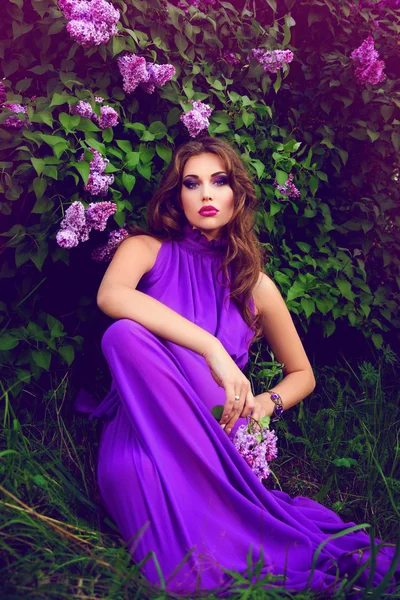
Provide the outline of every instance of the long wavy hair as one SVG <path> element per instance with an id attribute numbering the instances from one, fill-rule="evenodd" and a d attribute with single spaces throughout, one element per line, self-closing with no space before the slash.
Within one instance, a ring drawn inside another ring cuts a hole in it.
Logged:
<path id="1" fill-rule="evenodd" d="M 150 235 L 161 241 L 178 240 L 183 239 L 183 227 L 188 222 L 182 208 L 181 197 L 181 190 L 184 167 L 189 158 L 204 153 L 214 153 L 220 158 L 228 175 L 228 182 L 234 193 L 234 211 L 231 219 L 222 229 L 222 234 L 227 236 L 228 242 L 226 255 L 217 275 L 223 270 L 227 284 L 220 284 L 231 289 L 228 298 L 232 298 L 238 307 L 244 320 L 254 332 L 253 342 L 262 335 L 261 319 L 259 315 L 253 314 L 248 304 L 259 277 L 259 272 L 264 270 L 264 254 L 253 230 L 256 209 L 258 204 L 253 185 L 243 161 L 234 149 L 226 140 L 207 135 L 184 143 L 175 150 L 169 165 L 161 177 L 159 187 L 148 204 L 147 213 L 148 232 L 138 226 L 126 226 L 129 236 L 137 235 Z M 230 264 L 232 279 L 230 279 L 228 268 Z"/>

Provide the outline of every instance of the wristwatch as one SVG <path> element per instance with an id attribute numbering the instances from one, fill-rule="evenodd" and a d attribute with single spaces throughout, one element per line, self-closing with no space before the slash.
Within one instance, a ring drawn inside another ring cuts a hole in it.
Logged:
<path id="1" fill-rule="evenodd" d="M 270 395 L 271 400 L 272 400 L 275 405 L 272 417 L 272 421 L 274 422 L 280 420 L 284 411 L 283 407 L 282 400 L 279 394 L 271 390 L 267 390 L 267 391 Z"/>

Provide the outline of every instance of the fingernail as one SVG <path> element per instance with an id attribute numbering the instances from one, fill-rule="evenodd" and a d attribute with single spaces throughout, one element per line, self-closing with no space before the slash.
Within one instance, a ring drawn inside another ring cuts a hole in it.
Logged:
<path id="1" fill-rule="evenodd" d="M 231 432 L 231 429 L 227 429 L 226 432 L 229 433 Z"/>
<path id="2" fill-rule="evenodd" d="M 221 428 L 222 426 L 223 430 L 226 426 L 226 424 L 221 424 Z"/>

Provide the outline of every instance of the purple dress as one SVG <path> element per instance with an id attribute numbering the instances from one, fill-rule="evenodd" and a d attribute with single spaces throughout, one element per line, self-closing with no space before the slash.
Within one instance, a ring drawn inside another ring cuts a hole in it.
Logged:
<path id="1" fill-rule="evenodd" d="M 143 561 L 150 551 L 152 555 L 140 569 L 151 584 L 162 587 L 157 564 L 162 573 L 167 591 L 182 595 L 204 590 L 215 590 L 223 598 L 233 579 L 223 569 L 247 573 L 249 551 L 253 564 L 263 556 L 266 563 L 261 574 L 283 575 L 279 582 L 289 590 L 305 589 L 309 579 L 312 590 L 325 591 L 327 596 L 346 574 L 352 576 L 369 555 L 366 549 L 362 560 L 357 550 L 369 546 L 369 536 L 361 530 L 329 541 L 320 553 L 310 578 L 313 556 L 319 545 L 330 536 L 355 524 L 343 522 L 333 511 L 306 497 L 291 498 L 284 492 L 267 490 L 235 448 L 231 439 L 240 424 L 246 423 L 246 418 L 239 419 L 228 437 L 211 413 L 213 405 L 225 403 L 225 390 L 216 384 L 204 359 L 195 352 L 159 337 L 131 319 L 119 319 L 109 326 L 102 337 L 102 349 L 112 374 L 111 391 L 91 415 L 103 420 L 98 461 L 98 484 L 104 504 L 120 531 L 135 562 Z M 217 337 L 240 368 L 246 366 L 252 334 L 233 301 L 225 301 L 229 290 L 217 282 L 217 272 L 226 251 L 226 241 L 208 241 L 203 234 L 186 224 L 184 240 L 163 242 L 154 265 L 140 280 L 137 289 L 155 298 Z M 373 585 L 377 585 L 387 571 L 394 552 L 392 548 L 383 548 L 379 554 Z M 357 583 L 362 587 L 368 579 L 368 569 Z M 80 400 L 77 410 L 90 411 Z"/>

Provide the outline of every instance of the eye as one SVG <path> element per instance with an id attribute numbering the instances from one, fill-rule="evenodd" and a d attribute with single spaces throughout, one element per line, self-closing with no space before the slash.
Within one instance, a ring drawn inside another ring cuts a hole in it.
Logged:
<path id="1" fill-rule="evenodd" d="M 198 184 L 198 182 L 192 181 L 188 180 L 190 181 L 187 181 L 183 182 L 183 185 L 189 189 L 194 189 Z M 226 176 L 222 178 L 219 178 L 214 181 L 215 184 L 219 187 L 228 183 Z"/>
<path id="2" fill-rule="evenodd" d="M 214 181 L 216 182 L 214 183 L 218 184 L 223 185 L 227 184 L 227 178 L 221 178 Z"/>

